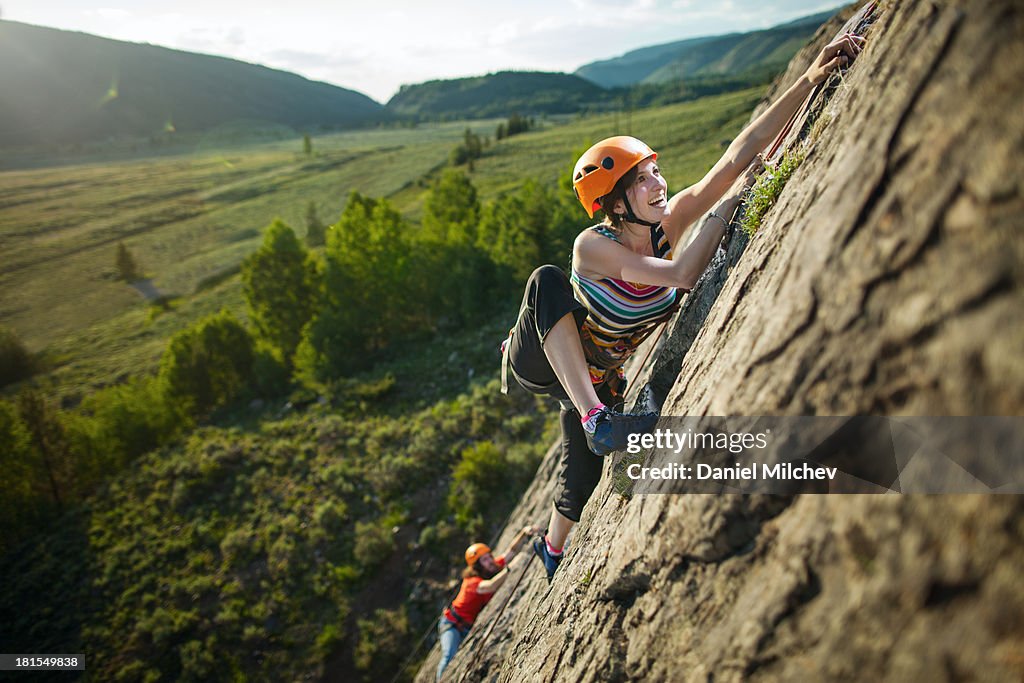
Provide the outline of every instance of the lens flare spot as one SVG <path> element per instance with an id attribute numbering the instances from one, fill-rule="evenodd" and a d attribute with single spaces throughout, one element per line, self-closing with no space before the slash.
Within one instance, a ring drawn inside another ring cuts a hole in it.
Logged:
<path id="1" fill-rule="evenodd" d="M 99 106 L 103 106 L 112 101 L 118 98 L 119 94 L 118 80 L 115 78 L 112 82 L 105 94 L 104 94 L 100 100 Z"/>

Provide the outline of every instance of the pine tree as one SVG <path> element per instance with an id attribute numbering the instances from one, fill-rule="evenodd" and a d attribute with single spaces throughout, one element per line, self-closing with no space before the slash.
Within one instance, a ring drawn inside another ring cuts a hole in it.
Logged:
<path id="1" fill-rule="evenodd" d="M 141 278 L 136 260 L 132 254 L 123 242 L 119 242 L 116 259 L 116 266 L 119 278 L 126 282 L 133 282 Z"/>
<path id="2" fill-rule="evenodd" d="M 326 237 L 326 226 L 318 215 L 316 204 L 314 201 L 310 200 L 307 206 L 306 217 L 306 223 L 307 229 L 305 241 L 309 248 L 324 246 Z"/>
<path id="3" fill-rule="evenodd" d="M 280 352 L 282 359 L 289 364 L 300 341 L 302 329 L 312 316 L 316 306 L 317 284 L 307 251 L 290 227 L 276 219 L 266 232 L 262 246 L 244 262 L 241 273 L 244 293 L 249 306 L 250 316 L 259 337 Z"/>
<path id="4" fill-rule="evenodd" d="M 377 200 L 352 192 L 340 219 L 328 232 L 323 275 L 322 303 L 304 331 L 302 342 L 296 355 L 296 367 L 303 380 L 330 381 L 365 366 L 366 354 L 386 346 L 395 339 L 421 326 L 427 317 L 420 297 L 432 284 L 417 280 L 414 292 L 410 278 L 410 249 L 407 244 L 409 227 L 400 214 L 385 200 Z"/>
<path id="5" fill-rule="evenodd" d="M 18 410 L 20 418 L 27 430 L 32 448 L 38 458 L 37 465 L 46 481 L 43 485 L 47 490 L 58 510 L 62 509 L 65 497 L 63 493 L 70 468 L 69 448 L 63 427 L 55 414 L 42 397 L 34 391 L 29 390 L 21 393 L 18 398 Z"/>
<path id="6" fill-rule="evenodd" d="M 480 206 L 476 190 L 468 176 L 456 169 L 446 169 L 424 200 L 421 236 L 424 246 L 416 249 L 416 253 L 425 255 L 425 259 L 422 263 L 423 280 L 430 283 L 426 300 L 436 318 L 444 318 L 457 323 L 478 317 L 487 299 L 486 293 L 491 284 L 487 267 L 489 260 L 484 252 L 477 247 Z"/>

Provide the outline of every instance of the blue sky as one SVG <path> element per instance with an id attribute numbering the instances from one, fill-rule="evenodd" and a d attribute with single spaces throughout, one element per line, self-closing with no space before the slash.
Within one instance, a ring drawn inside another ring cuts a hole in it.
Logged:
<path id="1" fill-rule="evenodd" d="M 108 37 L 230 57 L 274 67 L 363 92 L 384 103 L 405 83 L 481 74 L 504 69 L 571 71 L 588 62 L 617 56 L 636 48 L 692 37 L 763 28 L 836 6 L 835 0 L 723 0 L 715 3 L 690 0 L 522 0 L 518 2 L 391 0 L 294 0 L 273 3 L 257 0 L 0 0 L 3 19 L 85 32 Z"/>

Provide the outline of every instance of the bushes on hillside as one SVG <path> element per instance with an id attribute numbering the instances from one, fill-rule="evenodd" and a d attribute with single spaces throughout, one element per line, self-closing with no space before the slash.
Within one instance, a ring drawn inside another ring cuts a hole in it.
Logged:
<path id="1" fill-rule="evenodd" d="M 161 390 L 159 383 L 150 377 L 135 380 L 126 384 L 106 388 L 86 398 L 81 409 L 92 418 L 91 440 L 95 450 L 103 456 L 105 468 L 109 471 L 116 471 L 138 456 L 156 448 L 168 440 L 180 430 L 186 418 Z"/>
<path id="2" fill-rule="evenodd" d="M 443 559 L 447 570 L 451 554 L 466 546 L 465 532 L 448 522 L 448 512 L 429 489 L 443 486 L 462 451 L 495 452 L 515 474 L 504 478 L 500 495 L 493 488 L 494 478 L 460 477 L 460 481 L 491 487 L 482 510 L 488 528 L 507 514 L 528 462 L 534 462 L 554 426 L 536 408 L 538 401 L 524 392 L 502 397 L 496 380 L 461 397 L 397 417 L 350 415 L 306 416 L 268 423 L 253 431 L 204 427 L 158 457 L 145 457 L 89 501 L 88 510 L 68 516 L 16 556 L 0 557 L 0 573 L 20 609 L 5 611 L 9 623 L 0 629 L 13 646 L 25 646 L 43 626 L 49 648 L 83 641 L 97 657 L 96 678 L 114 680 L 119 677 L 293 679 L 354 657 L 371 680 L 391 680 L 408 651 L 410 632 L 420 633 L 437 615 L 433 592 L 410 597 L 416 578 L 439 580 L 439 562 L 417 564 L 427 552 Z M 13 418 L 17 410 L 0 402 L 0 438 L 30 448 L 31 438 Z M 372 474 L 385 458 L 415 464 L 417 475 L 379 485 Z M 366 598 L 385 584 L 392 592 L 371 605 L 408 603 L 407 612 L 368 613 Z M 413 549 L 395 539 L 394 526 L 402 527 L 401 539 L 412 540 L 419 526 L 428 547 Z M 358 604 L 364 624 L 349 630 L 347 616 Z M 6 496 L 0 496 L 0 510 L 10 510 Z M 79 605 L 79 610 L 60 610 L 61 603 Z M 523 453 L 511 442 L 524 439 Z"/>
<path id="3" fill-rule="evenodd" d="M 409 649 L 409 640 L 412 635 L 405 607 L 394 610 L 376 609 L 371 619 L 358 619 L 359 639 L 355 649 L 355 666 L 364 673 L 363 681 L 378 681 L 393 678 L 398 663 L 404 661 Z"/>
<path id="4" fill-rule="evenodd" d="M 0 450 L 0 554 L 7 550 L 20 536 L 21 531 L 36 521 L 40 512 L 39 487 L 43 482 L 33 467 L 38 461 L 31 442 L 31 437 L 15 406 L 5 401 L 0 401 L 0 442 L 3 446 Z"/>
<path id="5" fill-rule="evenodd" d="M 357 522 L 355 526 L 355 534 L 354 557 L 358 564 L 368 569 L 374 568 L 381 564 L 391 556 L 395 549 L 395 545 L 391 528 L 384 519 L 368 522 Z"/>
<path id="6" fill-rule="evenodd" d="M 460 455 L 460 459 L 454 470 L 447 500 L 449 508 L 455 513 L 456 523 L 471 536 L 482 536 L 485 532 L 485 521 L 492 509 L 500 509 L 513 503 L 511 496 L 518 490 L 526 470 L 510 460 L 506 451 L 490 441 L 482 441 L 463 450 Z"/>

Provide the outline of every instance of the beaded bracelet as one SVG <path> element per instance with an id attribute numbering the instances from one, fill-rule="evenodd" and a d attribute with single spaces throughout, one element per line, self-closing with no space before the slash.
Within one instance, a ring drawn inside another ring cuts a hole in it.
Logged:
<path id="1" fill-rule="evenodd" d="M 716 218 L 722 222 L 724 227 L 728 230 L 730 225 L 728 221 L 723 217 L 714 211 L 710 211 L 707 216 L 706 219 Z"/>

